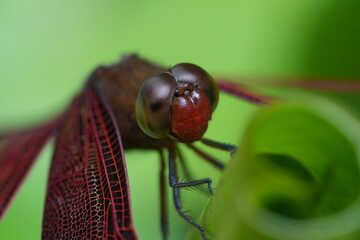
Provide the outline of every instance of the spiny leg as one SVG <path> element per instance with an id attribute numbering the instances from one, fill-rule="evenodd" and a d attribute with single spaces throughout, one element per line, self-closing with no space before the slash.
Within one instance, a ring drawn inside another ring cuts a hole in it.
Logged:
<path id="1" fill-rule="evenodd" d="M 211 193 L 212 193 L 211 182 L 212 182 L 210 178 L 207 178 L 193 181 L 185 182 L 182 183 L 178 182 L 178 178 L 175 160 L 176 158 L 176 150 L 174 146 L 172 146 L 168 148 L 169 154 L 169 183 L 170 185 L 173 189 L 173 196 L 176 209 L 182 218 L 183 218 L 192 225 L 198 229 L 201 233 L 203 239 L 206 240 L 205 232 L 204 228 L 197 223 L 188 216 L 182 209 L 182 203 L 180 193 L 180 188 L 185 187 L 191 187 L 203 184 L 208 184 L 208 188 Z"/>
<path id="2" fill-rule="evenodd" d="M 196 147 L 192 144 L 185 144 L 191 149 L 198 155 L 202 158 L 209 162 L 209 163 L 213 164 L 213 165 L 221 170 L 223 170 L 225 167 L 224 163 L 223 163 L 209 155 L 203 151 Z"/>
<path id="3" fill-rule="evenodd" d="M 185 177 L 185 181 L 189 181 L 190 179 L 194 179 L 194 178 L 190 171 L 183 155 L 180 149 L 176 143 L 176 153 L 178 157 L 180 165 L 181 165 L 182 170 Z M 208 195 L 209 195 L 209 191 L 205 188 L 200 188 L 200 191 L 205 194 Z"/>
<path id="4" fill-rule="evenodd" d="M 178 157 L 181 168 L 186 180 L 188 180 L 193 179 L 192 175 L 190 171 L 183 155 L 178 146 L 179 145 L 175 145 L 176 151 L 176 153 Z"/>
<path id="5" fill-rule="evenodd" d="M 223 143 L 208 139 L 204 138 L 203 138 L 199 140 L 201 141 L 200 142 L 210 147 L 215 148 L 222 150 L 231 152 L 232 153 L 236 151 L 237 149 L 238 148 L 234 145 L 232 144 L 227 144 Z"/>
<path id="6" fill-rule="evenodd" d="M 159 151 L 161 164 L 160 169 L 160 179 L 159 177 L 160 183 L 160 206 L 161 226 L 162 236 L 164 240 L 168 239 L 168 213 L 167 198 L 166 173 L 165 175 L 166 166 L 164 154 L 162 150 Z"/>

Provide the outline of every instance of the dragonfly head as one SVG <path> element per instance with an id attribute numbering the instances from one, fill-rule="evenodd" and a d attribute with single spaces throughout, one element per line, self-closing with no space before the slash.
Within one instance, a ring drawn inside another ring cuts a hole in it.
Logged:
<path id="1" fill-rule="evenodd" d="M 139 91 L 136 102 L 136 116 L 137 122 L 143 132 L 151 137 L 160 139 L 163 138 L 171 138 L 180 142 L 192 142 L 201 139 L 207 129 L 208 122 L 211 118 L 212 113 L 215 109 L 218 102 L 219 90 L 217 85 L 213 78 L 203 69 L 193 64 L 186 63 L 182 63 L 174 66 L 168 71 L 146 79 L 142 85 Z"/>

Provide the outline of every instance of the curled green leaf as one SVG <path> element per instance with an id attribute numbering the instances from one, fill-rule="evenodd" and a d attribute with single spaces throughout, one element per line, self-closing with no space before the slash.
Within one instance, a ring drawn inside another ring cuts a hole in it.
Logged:
<path id="1" fill-rule="evenodd" d="M 278 104 L 263 110 L 257 114 L 250 125 L 240 145 L 240 149 L 235 158 L 229 164 L 220 182 L 215 196 L 211 201 L 204 214 L 203 225 L 210 225 L 208 234 L 213 239 L 244 239 L 248 240 L 269 239 L 299 240 L 304 239 L 347 239 L 360 239 L 360 124 L 357 118 L 340 106 L 326 99 L 309 95 L 303 95 L 300 101 L 292 101 Z"/>

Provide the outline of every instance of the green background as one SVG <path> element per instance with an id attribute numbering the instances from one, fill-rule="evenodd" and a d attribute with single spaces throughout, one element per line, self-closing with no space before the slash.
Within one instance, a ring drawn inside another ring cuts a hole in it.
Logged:
<path id="1" fill-rule="evenodd" d="M 0 0 L 0 129 L 4 130 L 42 122 L 61 112 L 80 89 L 91 71 L 98 65 L 116 62 L 122 54 L 135 52 L 147 58 L 167 66 L 185 61 L 196 63 L 217 76 L 264 76 L 355 77 L 360 77 L 360 45 L 359 15 L 360 5 L 357 0 L 292 0 L 186 1 L 91 1 Z M 45 150 L 0 225 L 0 239 L 39 239 L 41 231 L 42 208 L 44 200 L 47 176 L 52 150 L 50 144 Z M 158 208 L 158 175 L 159 163 L 156 152 L 137 151 L 126 152 L 131 188 L 135 225 L 142 239 L 160 239 Z M 222 94 L 217 111 L 207 133 L 207 137 L 226 142 L 238 143 L 253 113 L 257 108 Z M 216 183 L 218 172 L 190 153 L 185 153 L 197 178 L 211 176 Z M 183 193 L 186 207 L 196 217 L 201 211 L 207 197 L 192 190 Z M 172 211 L 170 221 L 171 239 L 183 239 L 190 227 Z M 226 153 L 213 151 L 214 156 L 225 161 L 229 158 Z"/>

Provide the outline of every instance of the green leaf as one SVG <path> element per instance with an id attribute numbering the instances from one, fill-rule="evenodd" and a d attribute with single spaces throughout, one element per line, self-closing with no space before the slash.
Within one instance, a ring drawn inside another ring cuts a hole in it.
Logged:
<path id="1" fill-rule="evenodd" d="M 233 160 L 229 164 L 221 179 L 215 195 L 210 201 L 204 213 L 202 223 L 207 229 L 207 236 L 213 239 L 242 239 L 246 240 L 275 239 L 360 239 L 360 233 L 360 160 L 360 125 L 359 120 L 338 105 L 324 98 L 316 97 L 312 95 L 300 95 L 301 102 L 293 100 L 264 109 L 256 115 L 249 127 L 240 145 L 240 149 Z"/>

